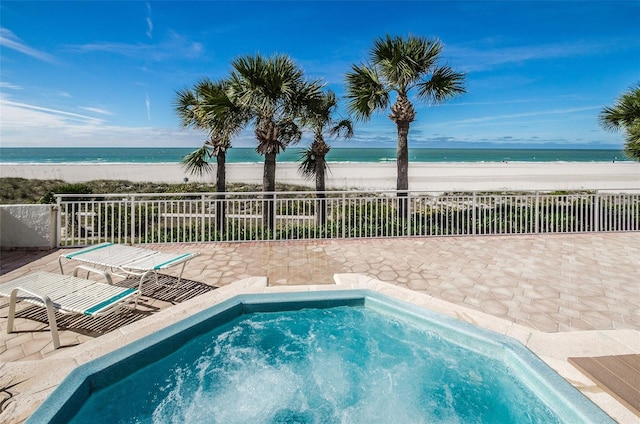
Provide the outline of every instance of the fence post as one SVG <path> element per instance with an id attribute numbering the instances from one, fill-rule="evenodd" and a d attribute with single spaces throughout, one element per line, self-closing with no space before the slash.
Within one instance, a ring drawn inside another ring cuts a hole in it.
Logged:
<path id="1" fill-rule="evenodd" d="M 341 224 L 342 230 L 342 236 L 343 240 L 345 238 L 346 230 L 346 196 L 344 192 L 342 194 L 342 206 L 341 210 L 342 210 L 341 214 L 342 226 Z"/>
<path id="2" fill-rule="evenodd" d="M 205 241 L 205 226 L 206 222 L 205 213 L 205 194 L 201 194 L 201 238 L 200 242 Z"/>
<path id="3" fill-rule="evenodd" d="M 412 234 L 410 228 L 412 225 L 413 220 L 412 205 L 412 197 L 411 192 L 407 192 L 407 213 L 405 221 L 401 224 L 403 224 L 402 228 L 398 229 L 398 233 L 401 229 L 404 233 L 403 236 L 408 236 Z M 398 225 L 400 225 L 401 221 L 397 219 Z"/>
<path id="4" fill-rule="evenodd" d="M 594 225 L 593 227 L 595 232 L 599 232 L 600 230 L 600 200 L 599 191 L 595 189 L 594 198 L 594 212 L 593 217 L 594 221 Z"/>
<path id="5" fill-rule="evenodd" d="M 62 218 L 61 216 L 62 212 L 62 205 L 61 207 L 62 200 L 61 196 L 55 194 L 56 198 L 57 209 L 56 216 L 56 246 L 60 247 L 61 246 L 62 238 Z"/>
<path id="6" fill-rule="evenodd" d="M 273 196 L 272 205 L 273 205 L 271 209 L 272 212 L 270 216 L 270 227 L 272 230 L 271 239 L 274 240 L 276 239 L 276 225 L 277 221 L 276 217 L 277 215 L 277 205 L 278 201 L 276 192 L 274 192 Z"/>
<path id="7" fill-rule="evenodd" d="M 130 217 L 130 244 L 135 244 L 135 195 L 131 196 Z"/>
<path id="8" fill-rule="evenodd" d="M 540 212 L 540 208 L 539 193 L 537 190 L 535 193 L 535 200 L 534 221 L 534 232 L 535 234 L 539 234 L 539 228 Z"/>
<path id="9" fill-rule="evenodd" d="M 477 201 L 477 193 L 474 191 L 472 195 L 472 220 L 471 224 L 472 226 L 472 235 L 476 235 L 477 231 Z"/>

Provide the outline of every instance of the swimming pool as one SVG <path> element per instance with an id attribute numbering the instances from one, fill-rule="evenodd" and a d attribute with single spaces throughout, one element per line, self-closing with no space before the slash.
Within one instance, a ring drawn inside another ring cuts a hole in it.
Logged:
<path id="1" fill-rule="evenodd" d="M 237 296 L 194 316 L 76 369 L 30 418 L 28 422 L 371 422 L 612 422 L 610 418 L 529 351 L 514 340 L 367 290 Z"/>

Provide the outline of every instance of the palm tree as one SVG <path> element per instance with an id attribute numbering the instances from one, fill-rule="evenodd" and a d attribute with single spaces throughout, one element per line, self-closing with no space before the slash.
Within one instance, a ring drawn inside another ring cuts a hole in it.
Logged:
<path id="1" fill-rule="evenodd" d="M 408 134 L 410 125 L 415 119 L 416 113 L 409 97 L 410 89 L 417 88 L 417 98 L 435 104 L 439 104 L 456 95 L 466 92 L 464 85 L 464 74 L 455 72 L 448 66 L 438 64 L 443 47 L 442 43 L 436 39 L 431 40 L 410 35 L 406 38 L 388 36 L 374 40 L 374 46 L 370 53 L 370 63 L 352 66 L 352 71 L 346 74 L 348 109 L 358 120 L 367 121 L 374 112 L 386 110 L 390 104 L 390 95 L 393 91 L 398 95 L 395 102 L 391 107 L 390 119 L 396 123 L 398 136 L 397 153 L 397 188 L 400 196 L 406 196 L 408 188 Z M 400 216 L 406 216 L 406 210 Z"/>
<path id="2" fill-rule="evenodd" d="M 245 110 L 236 106 L 227 94 L 228 82 L 224 81 L 213 82 L 208 79 L 203 79 L 194 86 L 193 90 L 187 89 L 178 91 L 175 106 L 176 111 L 185 127 L 190 126 L 208 131 L 208 138 L 200 148 L 185 156 L 182 160 L 183 167 L 192 174 L 202 175 L 213 171 L 209 161 L 212 157 L 216 157 L 217 166 L 216 183 L 216 191 L 223 194 L 226 190 L 226 154 L 231 145 L 231 138 L 244 128 L 250 117 Z M 226 211 L 224 199 L 225 195 L 218 195 L 216 205 L 216 228 L 223 233 Z"/>
<path id="3" fill-rule="evenodd" d="M 314 137 L 312 144 L 302 152 L 302 160 L 299 169 L 303 176 L 315 179 L 316 195 L 319 200 L 316 210 L 319 225 L 323 225 L 326 221 L 325 193 L 326 154 L 331 150 L 324 138 L 325 131 L 329 136 L 343 137 L 347 139 L 353 137 L 353 125 L 349 119 L 336 120 L 333 116 L 337 109 L 338 103 L 336 95 L 332 91 L 328 91 L 315 101 L 310 102 L 305 109 L 302 119 L 302 124 L 312 130 Z"/>
<path id="4" fill-rule="evenodd" d="M 274 212 L 272 199 L 275 188 L 276 156 L 289 145 L 299 141 L 302 134 L 296 120 L 300 115 L 305 102 L 311 101 L 321 95 L 322 84 L 318 81 L 306 81 L 302 70 L 296 66 L 289 57 L 277 54 L 268 58 L 258 55 L 241 57 L 233 61 L 228 93 L 237 105 L 247 111 L 252 118 L 258 143 L 256 151 L 265 157 L 263 177 L 263 191 L 266 200 L 262 218 L 270 230 L 274 228 Z"/>
<path id="5" fill-rule="evenodd" d="M 635 87 L 630 88 L 628 92 L 623 93 L 617 100 L 616 104 L 611 107 L 608 106 L 603 109 L 599 116 L 600 125 L 607 130 L 616 131 L 622 129 L 626 132 L 626 137 L 624 151 L 632 159 L 640 162 L 640 83 Z"/>

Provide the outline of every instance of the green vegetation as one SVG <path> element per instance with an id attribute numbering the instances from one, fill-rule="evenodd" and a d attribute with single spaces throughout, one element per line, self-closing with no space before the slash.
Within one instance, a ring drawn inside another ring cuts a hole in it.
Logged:
<path id="1" fill-rule="evenodd" d="M 383 112 L 390 108 L 389 119 L 395 123 L 397 128 L 397 190 L 405 192 L 408 188 L 408 137 L 410 125 L 416 118 L 416 113 L 410 98 L 410 91 L 415 88 L 418 99 L 432 105 L 440 104 L 453 97 L 466 92 L 464 85 L 465 75 L 455 71 L 447 65 L 441 65 L 443 45 L 438 39 L 431 40 L 423 37 L 409 36 L 405 38 L 388 36 L 376 39 L 370 53 L 370 62 L 362 65 L 352 65 L 352 71 L 346 74 L 348 110 L 356 120 L 366 121 L 376 112 Z M 391 93 L 396 94 L 396 102 L 391 106 Z"/>
<path id="2" fill-rule="evenodd" d="M 219 202 L 216 193 L 202 199 L 199 194 L 192 197 L 167 195 L 140 203 L 117 197 L 112 200 L 63 203 L 63 212 L 69 243 L 74 244 L 73 239 L 97 242 L 106 241 L 133 243 L 283 240 L 329 238 L 344 238 L 504 234 L 572 233 L 596 231 L 623 231 L 637 229 L 640 222 L 640 200 L 637 196 L 586 192 L 562 194 L 467 193 L 414 196 L 410 198 L 399 198 L 360 193 L 328 193 L 325 199 L 317 199 L 311 191 L 304 194 L 278 193 L 277 199 L 264 199 L 254 196 L 246 197 L 237 192 L 227 192 L 226 197 L 226 217 L 221 227 L 216 215 Z M 271 208 L 275 213 L 272 223 L 263 222 L 263 208 Z M 405 202 L 409 205 L 409 215 L 405 218 L 401 212 Z M 323 208 L 325 220 L 318 219 L 319 207 Z"/>
<path id="3" fill-rule="evenodd" d="M 156 224 L 150 232 L 139 236 L 140 242 L 180 242 L 259 240 L 287 240 L 317 238 L 346 238 L 482 234 L 519 234 L 569 232 L 584 232 L 594 230 L 594 213 L 598 213 L 600 225 L 604 228 L 612 223 L 624 223 L 633 211 L 638 215 L 638 209 L 627 205 L 603 205 L 599 207 L 588 201 L 576 202 L 573 206 L 563 209 L 558 208 L 558 201 L 554 200 L 536 206 L 532 204 L 516 206 L 495 205 L 490 211 L 486 207 L 468 208 L 437 206 L 424 208 L 407 219 L 402 219 L 395 207 L 374 200 L 367 202 L 348 205 L 344 208 L 335 208 L 324 225 L 315 225 L 313 221 L 302 223 L 283 220 L 271 229 L 256 222 L 251 223 L 241 219 L 229 219 L 226 232 L 217 231 L 209 220 L 203 226 L 198 220 L 188 221 L 178 226 L 174 223 L 170 225 Z M 640 216 L 636 216 L 635 221 L 640 220 Z"/>
<path id="4" fill-rule="evenodd" d="M 52 187 L 43 197 L 39 199 L 38 203 L 52 204 L 56 203 L 56 199 L 55 194 L 85 194 L 89 195 L 93 193 L 92 188 L 86 184 L 79 183 L 73 184 L 69 184 L 65 183 Z M 75 198 L 78 200 L 87 200 L 91 197 L 81 198 Z"/>
<path id="5" fill-rule="evenodd" d="M 633 160 L 640 161 L 640 83 L 631 88 L 617 99 L 615 106 L 608 106 L 604 108 L 599 116 L 600 125 L 607 130 L 614 131 L 622 130 L 626 133 L 625 140 L 625 153 Z"/>
<path id="6" fill-rule="evenodd" d="M 250 118 L 248 111 L 234 103 L 228 93 L 229 87 L 229 81 L 221 81 L 213 82 L 205 78 L 196 84 L 193 89 L 184 89 L 177 92 L 177 98 L 175 104 L 175 109 L 184 127 L 191 127 L 208 131 L 208 138 L 201 147 L 183 158 L 182 163 L 184 168 L 192 174 L 202 175 L 213 171 L 209 161 L 212 157 L 216 157 L 217 166 L 216 181 L 216 191 L 221 192 L 226 191 L 226 154 L 231 145 L 231 139 L 245 127 Z"/>
<path id="7" fill-rule="evenodd" d="M 0 204 L 29 204 L 38 203 L 40 199 L 56 187 L 65 183 L 60 180 L 32 180 L 20 178 L 0 178 Z"/>
<path id="8" fill-rule="evenodd" d="M 302 136 L 302 128 L 299 121 L 312 104 L 317 104 L 322 95 L 323 84 L 319 80 L 307 81 L 303 71 L 288 56 L 276 54 L 269 57 L 258 55 L 238 57 L 231 64 L 231 72 L 227 79 L 215 82 L 203 78 L 192 90 L 188 89 L 177 92 L 176 111 L 184 126 L 190 126 L 208 131 L 209 138 L 202 147 L 184 158 L 183 164 L 190 172 L 201 173 L 212 170 L 207 160 L 216 155 L 218 163 L 217 192 L 225 192 L 225 163 L 226 151 L 231 145 L 231 138 L 248 125 L 252 125 L 257 142 L 256 151 L 264 157 L 263 192 L 272 192 L 276 190 L 275 182 L 276 160 L 278 154 L 292 144 L 299 142 Z M 264 221 L 271 226 L 274 211 L 269 207 L 263 209 Z M 217 210 L 218 228 L 222 231 L 225 211 Z M 272 195 L 265 194 L 266 199 Z"/>
<path id="9" fill-rule="evenodd" d="M 80 184 L 72 184 L 59 180 L 37 180 L 18 178 L 0 178 L 0 204 L 21 204 L 54 203 L 52 193 L 69 194 L 96 194 L 119 193 L 127 194 L 134 193 L 183 193 L 188 192 L 195 193 L 215 191 L 215 185 L 199 183 L 183 183 L 177 184 L 142 182 L 133 182 L 122 180 L 98 180 L 90 181 Z M 256 184 L 242 184 L 231 184 L 228 188 L 230 192 L 255 192 L 261 190 L 261 186 Z M 308 187 L 284 184 L 276 184 L 276 191 L 307 191 Z"/>

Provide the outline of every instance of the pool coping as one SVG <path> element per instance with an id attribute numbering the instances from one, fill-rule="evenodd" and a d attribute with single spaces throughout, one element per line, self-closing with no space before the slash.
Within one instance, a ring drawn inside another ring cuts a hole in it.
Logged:
<path id="1" fill-rule="evenodd" d="M 335 274 L 335 285 L 269 286 L 266 277 L 251 277 L 218 289 L 162 311 L 150 317 L 119 329 L 76 347 L 59 352 L 42 361 L 33 369 L 34 362 L 20 362 L 5 364 L 6 367 L 17 368 L 12 374 L 20 369 L 31 379 L 30 390 L 19 393 L 11 404 L 11 409 L 16 413 L 14 422 L 20 422 L 27 418 L 61 382 L 71 371 L 81 365 L 111 352 L 129 343 L 140 339 L 217 304 L 242 294 L 279 293 L 342 290 L 368 290 L 430 310 L 513 338 L 521 343 L 608 414 L 619 422 L 638 422 L 638 418 L 630 411 L 570 364 L 566 358 L 573 356 L 592 356 L 636 353 L 640 352 L 640 332 L 633 330 L 590 331 L 566 333 L 545 333 L 496 317 L 369 277 L 358 274 Z"/>

